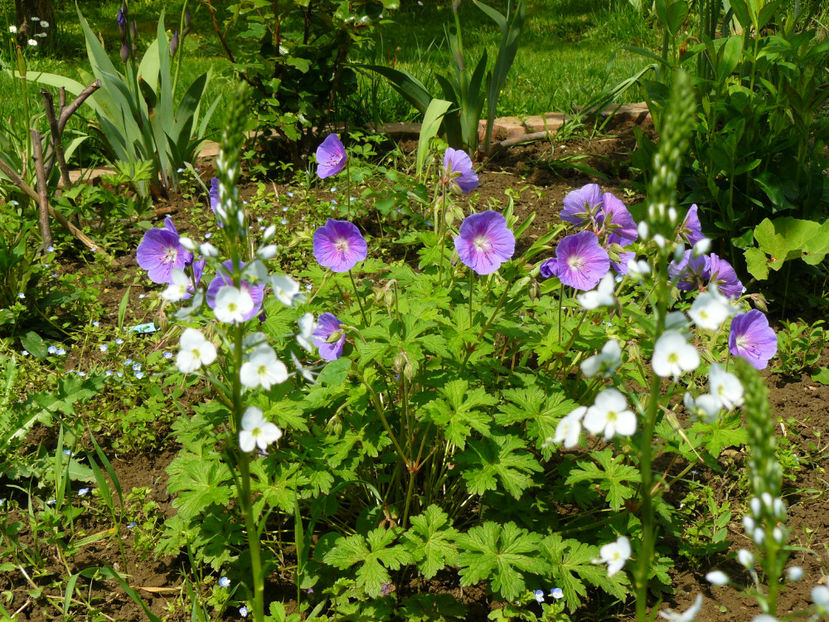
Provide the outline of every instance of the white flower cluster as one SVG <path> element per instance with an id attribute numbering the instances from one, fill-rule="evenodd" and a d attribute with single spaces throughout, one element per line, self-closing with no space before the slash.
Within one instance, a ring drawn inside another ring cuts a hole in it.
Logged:
<path id="1" fill-rule="evenodd" d="M 583 406 L 578 407 L 562 419 L 557 426 L 555 434 L 551 441 L 557 443 L 563 442 L 565 447 L 569 448 L 575 446 L 578 442 L 582 426 L 591 433 L 598 434 L 603 433 L 606 440 L 612 439 L 615 435 L 630 436 L 636 431 L 637 424 L 636 415 L 628 407 L 627 401 L 622 393 L 616 389 L 610 388 L 598 394 L 592 406 L 588 408 Z"/>

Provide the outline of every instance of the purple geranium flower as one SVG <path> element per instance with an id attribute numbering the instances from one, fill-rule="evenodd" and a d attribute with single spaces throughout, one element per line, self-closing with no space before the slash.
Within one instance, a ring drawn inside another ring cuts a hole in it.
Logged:
<path id="1" fill-rule="evenodd" d="M 228 285 L 233 286 L 233 281 L 231 276 L 232 268 L 232 260 L 227 260 L 222 265 L 217 275 L 211 282 L 208 287 L 206 296 L 208 305 L 211 309 L 215 307 L 217 294 L 221 288 Z M 251 311 L 243 317 L 244 322 L 256 316 L 259 312 L 262 306 L 264 287 L 263 285 L 253 285 L 243 281 L 240 285 L 241 289 L 249 293 L 253 301 L 254 305 Z M 240 270 L 245 266 L 244 262 L 239 266 Z"/>
<path id="2" fill-rule="evenodd" d="M 742 357 L 757 369 L 764 369 L 767 365 L 770 358 L 774 356 L 777 350 L 777 340 L 776 335 L 769 325 L 768 320 L 761 311 L 754 309 L 746 313 L 735 316 L 731 322 L 729 338 L 729 350 L 733 355 Z"/>
<path id="3" fill-rule="evenodd" d="M 314 343 L 318 348 L 320 356 L 324 359 L 330 361 L 338 359 L 342 354 L 345 338 L 345 332 L 340 330 L 341 321 L 331 313 L 326 312 L 320 315 L 318 319 L 318 328 L 313 332 Z M 338 338 L 330 342 L 333 334 Z"/>
<path id="4" fill-rule="evenodd" d="M 182 269 L 192 261 L 192 254 L 181 246 L 176 228 L 171 218 L 166 218 L 163 228 L 149 230 L 145 233 L 141 242 L 138 247 L 136 256 L 139 266 L 146 270 L 151 281 L 161 284 L 171 282 L 171 273 L 174 268 Z"/>
<path id="5" fill-rule="evenodd" d="M 504 216 L 492 210 L 468 216 L 460 226 L 459 235 L 454 239 L 456 249 L 462 262 L 479 275 L 486 275 L 496 271 L 502 263 L 510 259 L 515 251 L 515 239 L 513 234 L 508 228 Z"/>
<path id="6" fill-rule="evenodd" d="M 685 237 L 690 245 L 692 246 L 705 237 L 701 230 L 701 223 L 698 214 L 698 207 L 696 204 L 692 204 L 687 213 L 680 230 L 680 235 Z"/>
<path id="7" fill-rule="evenodd" d="M 445 182 L 454 181 L 464 194 L 468 193 L 476 188 L 479 183 L 478 175 L 474 172 L 471 160 L 467 153 L 461 150 L 456 150 L 450 147 L 446 149 L 443 163 L 445 174 L 444 178 Z"/>
<path id="8" fill-rule="evenodd" d="M 743 290 L 743 286 L 731 264 L 725 260 L 720 258 L 712 252 L 709 257 L 709 275 L 710 283 L 716 283 L 720 291 L 727 297 L 733 299 L 739 298 L 742 294 Z"/>
<path id="9" fill-rule="evenodd" d="M 668 268 L 669 274 L 672 279 L 679 279 L 677 283 L 677 288 L 684 291 L 690 291 L 696 288 L 702 289 L 709 278 L 710 274 L 710 260 L 707 255 L 693 257 L 693 251 L 689 249 L 685 251 L 682 258 L 679 262 L 673 261 L 669 264 Z"/>
<path id="10" fill-rule="evenodd" d="M 345 148 L 337 135 L 332 133 L 320 144 L 316 151 L 316 157 L 318 165 L 318 169 L 317 173 L 320 179 L 324 179 L 340 172 L 346 164 L 347 156 Z"/>
<path id="11" fill-rule="evenodd" d="M 602 202 L 602 196 L 600 187 L 596 184 L 588 184 L 579 189 L 572 191 L 566 195 L 563 201 L 563 208 L 560 214 L 561 220 L 578 225 L 582 224 L 586 220 L 591 220 L 595 217 Z"/>
<path id="12" fill-rule="evenodd" d="M 547 272 L 559 278 L 563 284 L 585 292 L 594 288 L 610 269 L 610 261 L 607 251 L 599 245 L 597 236 L 591 231 L 583 231 L 577 234 L 567 236 L 561 240 L 557 247 L 555 261 L 549 260 L 542 266 L 542 273 Z"/>
<path id="13" fill-rule="evenodd" d="M 330 269 L 335 272 L 346 272 L 350 270 L 360 261 L 364 260 L 367 255 L 367 246 L 366 242 L 355 225 L 347 221 L 328 219 L 327 223 L 315 231 L 313 237 L 313 249 L 314 255 L 319 264 Z"/>

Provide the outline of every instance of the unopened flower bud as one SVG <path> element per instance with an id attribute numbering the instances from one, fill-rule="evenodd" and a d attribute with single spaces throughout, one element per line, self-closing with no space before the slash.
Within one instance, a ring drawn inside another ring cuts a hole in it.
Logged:
<path id="1" fill-rule="evenodd" d="M 750 506 L 752 512 L 755 517 L 760 517 L 762 508 L 760 499 L 754 496 L 750 501 Z"/>
<path id="2" fill-rule="evenodd" d="M 273 237 L 276 231 L 276 227 L 273 224 L 266 228 L 266 229 L 263 235 L 263 241 L 267 241 Z"/>
<path id="3" fill-rule="evenodd" d="M 754 565 L 754 558 L 751 552 L 745 549 L 740 549 L 737 553 L 737 559 L 740 564 L 747 569 Z"/>
<path id="4" fill-rule="evenodd" d="M 171 56 L 175 55 L 177 49 L 179 44 L 179 37 L 178 30 L 176 29 L 170 42 L 169 47 L 170 54 Z"/>
<path id="5" fill-rule="evenodd" d="M 776 517 L 782 520 L 785 519 L 786 513 L 786 509 L 783 500 L 779 498 L 775 498 L 773 504 L 773 512 Z"/>
<path id="6" fill-rule="evenodd" d="M 260 258 L 265 260 L 273 258 L 277 253 L 277 246 L 272 244 L 263 247 L 258 250 L 257 254 Z"/>
<path id="7" fill-rule="evenodd" d="M 190 238 L 185 236 L 179 238 L 179 243 L 186 249 L 192 252 L 196 249 L 196 245 L 194 241 Z"/>
<path id="8" fill-rule="evenodd" d="M 647 222 L 643 220 L 638 224 L 637 228 L 638 236 L 644 240 L 647 240 L 649 236 L 649 228 Z"/>
<path id="9" fill-rule="evenodd" d="M 123 62 L 126 63 L 130 56 L 130 49 L 128 43 L 124 42 L 121 47 L 120 52 L 120 56 Z"/>
<path id="10" fill-rule="evenodd" d="M 752 533 L 755 527 L 755 521 L 751 516 L 745 515 L 742 522 L 745 530 L 748 534 Z"/>
<path id="11" fill-rule="evenodd" d="M 803 574 L 803 569 L 798 566 L 792 566 L 787 568 L 785 572 L 787 580 L 791 582 L 795 582 L 802 578 Z"/>
<path id="12" fill-rule="evenodd" d="M 763 543 L 765 539 L 765 533 L 761 527 L 756 527 L 752 535 L 752 538 L 755 543 L 759 545 Z"/>
<path id="13" fill-rule="evenodd" d="M 199 248 L 201 253 L 206 257 L 214 257 L 218 256 L 218 251 L 215 246 L 208 242 L 204 242 L 206 243 L 201 244 Z"/>
<path id="14" fill-rule="evenodd" d="M 783 530 L 779 527 L 775 527 L 772 532 L 772 536 L 777 543 L 782 543 L 784 540 L 784 534 Z"/>
<path id="15" fill-rule="evenodd" d="M 773 498 L 770 493 L 764 491 L 761 495 L 762 502 L 768 510 L 772 510 L 773 504 Z"/>
<path id="16" fill-rule="evenodd" d="M 677 210 L 673 207 L 668 208 L 668 215 L 669 221 L 672 225 L 676 223 L 678 218 Z"/>
<path id="17" fill-rule="evenodd" d="M 662 249 L 666 246 L 666 241 L 664 237 L 660 234 L 655 234 L 653 238 L 654 241 L 660 249 Z"/>
<path id="18" fill-rule="evenodd" d="M 710 250 L 711 244 L 711 240 L 707 238 L 703 238 L 694 244 L 693 249 L 693 256 L 697 257 L 701 256 L 705 254 Z"/>

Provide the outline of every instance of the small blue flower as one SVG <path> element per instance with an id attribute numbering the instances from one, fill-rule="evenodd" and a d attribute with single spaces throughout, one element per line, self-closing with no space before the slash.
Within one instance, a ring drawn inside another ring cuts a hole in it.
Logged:
<path id="1" fill-rule="evenodd" d="M 142 367 L 141 363 L 137 362 L 135 362 L 132 367 L 133 370 L 136 371 L 140 371 Z"/>
<path id="2" fill-rule="evenodd" d="M 133 362 L 131 358 L 127 358 L 123 363 L 123 365 L 128 366 L 132 365 Z"/>
<path id="3" fill-rule="evenodd" d="M 58 348 L 56 352 L 57 355 L 59 356 L 63 356 L 66 354 L 66 350 L 63 348 Z"/>
<path id="4" fill-rule="evenodd" d="M 17 294 L 19 299 L 24 299 L 26 298 L 25 293 L 21 292 Z"/>
<path id="5" fill-rule="evenodd" d="M 222 576 L 219 580 L 218 582 L 219 586 L 225 588 L 229 587 L 231 582 L 230 581 L 228 577 L 224 576 Z"/>
<path id="6" fill-rule="evenodd" d="M 539 603 L 543 603 L 545 599 L 544 598 L 544 591 L 539 589 L 534 592 L 534 596 L 536 601 Z"/>
<path id="7" fill-rule="evenodd" d="M 72 453 L 70 449 L 63 449 L 64 456 L 65 455 L 70 456 L 71 458 Z"/>
<path id="8" fill-rule="evenodd" d="M 289 197 L 293 198 L 294 194 L 293 192 L 289 191 L 286 192 L 286 193 L 288 197 Z"/>
<path id="9" fill-rule="evenodd" d="M 173 358 L 173 353 L 168 351 L 164 351 L 163 356 L 165 359 L 169 359 Z"/>
<path id="10" fill-rule="evenodd" d="M 287 220 L 285 219 L 281 219 L 281 224 L 283 225 L 287 225 Z"/>
<path id="11" fill-rule="evenodd" d="M 56 504 L 56 499 L 53 498 L 46 501 L 46 504 L 50 506 Z"/>
<path id="12" fill-rule="evenodd" d="M 47 350 L 49 354 L 57 354 L 57 347 L 53 345 L 50 345 Z"/>
<path id="13" fill-rule="evenodd" d="M 306 220 L 306 216 L 304 214 L 301 218 L 301 221 L 305 222 L 304 221 Z"/>
<path id="14" fill-rule="evenodd" d="M 115 341 L 116 345 L 122 345 L 124 342 L 122 338 L 117 338 Z"/>
<path id="15" fill-rule="evenodd" d="M 98 327 L 100 326 L 100 322 L 98 321 L 93 321 L 92 324 L 94 327 Z"/>
<path id="16" fill-rule="evenodd" d="M 49 277 L 54 278 L 58 278 L 59 276 L 59 274 L 57 273 L 53 273 L 49 275 L 51 276 Z"/>
<path id="17" fill-rule="evenodd" d="M 248 614 L 248 609 L 246 606 L 242 606 L 239 610 L 239 615 L 240 613 L 241 617 L 246 618 Z"/>
<path id="18" fill-rule="evenodd" d="M 77 375 L 81 377 L 85 377 L 87 375 L 86 372 L 82 371 L 78 371 L 77 374 Z"/>
<path id="19" fill-rule="evenodd" d="M 289 211 L 289 207 L 288 206 L 284 206 L 283 208 L 282 206 L 282 210 L 283 212 L 287 212 Z"/>
<path id="20" fill-rule="evenodd" d="M 207 232 L 204 237 L 209 240 L 212 237 L 213 233 L 211 232 Z"/>
<path id="21" fill-rule="evenodd" d="M 91 490 L 87 487 L 83 487 L 85 488 L 81 488 L 77 491 L 78 496 L 83 496 L 87 495 L 90 491 Z"/>
<path id="22" fill-rule="evenodd" d="M 551 597 L 557 600 L 563 598 L 564 594 L 562 589 L 558 587 L 554 587 L 556 588 L 551 589 L 550 594 Z"/>
<path id="23" fill-rule="evenodd" d="M 140 294 L 139 297 L 139 299 L 144 299 L 146 296 L 146 294 Z"/>
<path id="24" fill-rule="evenodd" d="M 25 349 L 21 351 L 21 353 L 24 357 L 29 355 L 29 352 Z"/>
<path id="25" fill-rule="evenodd" d="M 54 246 L 50 245 L 51 246 L 48 246 L 46 250 L 51 253 L 54 252 L 55 249 Z"/>
<path id="26" fill-rule="evenodd" d="M 141 371 L 136 371 L 135 373 L 135 377 L 138 379 L 142 379 L 144 377 L 144 373 Z"/>
<path id="27" fill-rule="evenodd" d="M 109 377 L 110 376 L 113 374 L 112 370 L 107 369 L 106 371 L 105 369 L 105 376 Z"/>
<path id="28" fill-rule="evenodd" d="M 136 527 L 136 522 L 134 521 L 132 521 L 128 523 L 127 526 L 128 529 L 132 529 Z"/>
<path id="29" fill-rule="evenodd" d="M 333 192 L 337 192 L 337 187 L 331 187 L 330 190 L 330 192 L 335 193 Z"/>
<path id="30" fill-rule="evenodd" d="M 116 374 L 119 378 L 122 378 L 123 376 L 123 372 L 119 371 L 117 371 Z"/>
<path id="31" fill-rule="evenodd" d="M 108 345 L 106 344 L 102 344 L 99 346 L 99 350 L 102 352 L 107 352 L 108 348 Z"/>
<path id="32" fill-rule="evenodd" d="M 261 217 L 257 217 L 256 220 L 257 223 L 261 223 L 263 220 L 263 218 Z"/>

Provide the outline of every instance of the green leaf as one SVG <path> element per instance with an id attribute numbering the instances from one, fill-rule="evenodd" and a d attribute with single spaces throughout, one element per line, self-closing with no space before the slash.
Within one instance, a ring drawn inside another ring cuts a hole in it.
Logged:
<path id="1" fill-rule="evenodd" d="M 811 376 L 812 381 L 818 382 L 825 385 L 829 385 L 829 368 L 821 367 L 818 372 L 817 372 Z"/>
<path id="2" fill-rule="evenodd" d="M 402 538 L 410 553 L 414 562 L 425 578 L 430 579 L 446 566 L 454 566 L 457 562 L 457 551 L 454 541 L 458 533 L 452 526 L 447 514 L 436 505 L 430 505 L 423 514 L 411 518 L 411 526 Z"/>
<path id="3" fill-rule="evenodd" d="M 460 574 L 462 586 L 473 585 L 483 580 L 488 580 L 494 591 L 507 600 L 515 600 L 526 588 L 523 572 L 540 575 L 546 572 L 547 567 L 538 556 L 540 537 L 520 528 L 513 521 L 502 525 L 489 521 L 458 537 Z"/>
<path id="4" fill-rule="evenodd" d="M 495 404 L 497 400 L 480 387 L 468 392 L 468 382 L 459 378 L 446 384 L 441 391 L 443 397 L 428 403 L 424 409 L 424 417 L 434 423 L 438 428 L 442 430 L 447 440 L 461 448 L 465 447 L 466 440 L 473 429 L 484 436 L 490 436 L 490 417 L 484 412 L 477 409 L 481 406 L 487 406 Z"/>
<path id="5" fill-rule="evenodd" d="M 749 273 L 758 280 L 767 280 L 769 272 L 769 267 L 766 254 L 760 249 L 755 247 L 751 247 L 745 250 L 745 254 L 746 267 Z"/>
<path id="6" fill-rule="evenodd" d="M 230 499 L 233 490 L 229 484 L 231 475 L 227 466 L 215 457 L 211 460 L 194 454 L 186 454 L 175 459 L 167 468 L 169 475 L 168 492 L 177 495 L 172 504 L 179 510 L 179 515 L 186 519 L 192 519 L 213 504 L 226 506 Z"/>
<path id="7" fill-rule="evenodd" d="M 21 338 L 21 342 L 24 348 L 35 357 L 40 360 L 45 359 L 48 353 L 47 348 L 42 339 L 38 334 L 33 331 L 29 331 Z"/>
<path id="8" fill-rule="evenodd" d="M 493 439 L 483 439 L 470 442 L 468 448 L 457 456 L 458 463 L 464 466 L 463 477 L 466 481 L 468 491 L 473 494 L 482 494 L 489 490 L 496 490 L 498 482 L 514 499 L 519 499 L 524 491 L 533 485 L 532 474 L 543 470 L 531 453 L 526 450 L 524 441 L 515 436 L 504 436 Z"/>
<path id="9" fill-rule="evenodd" d="M 396 570 L 402 566 L 411 562 L 411 556 L 401 544 L 392 545 L 400 529 L 384 529 L 379 527 L 369 532 L 367 539 L 359 534 L 338 538 L 333 547 L 323 557 L 323 562 L 342 570 L 358 565 L 355 584 L 373 598 L 381 594 L 383 584 L 391 581 L 388 569 Z"/>
<path id="10" fill-rule="evenodd" d="M 562 588 L 568 609 L 573 612 L 582 604 L 580 600 L 588 595 L 585 581 L 620 599 L 624 599 L 630 591 L 626 588 L 629 584 L 626 573 L 621 572 L 608 578 L 606 566 L 594 564 L 595 559 L 599 558 L 599 547 L 586 544 L 573 539 L 564 540 L 559 534 L 551 534 L 542 541 L 540 549 L 541 554 L 549 563 L 554 584 Z"/>
<path id="11" fill-rule="evenodd" d="M 440 99 L 433 99 L 429 104 L 425 112 L 418 142 L 416 165 L 417 176 L 421 175 L 425 161 L 429 152 L 429 147 L 432 140 L 437 134 L 444 116 L 452 105 L 451 102 Z"/>
<path id="12" fill-rule="evenodd" d="M 576 468 L 571 470 L 565 482 L 567 486 L 582 482 L 596 482 L 600 489 L 605 492 L 606 499 L 612 509 L 617 510 L 621 509 L 625 501 L 633 496 L 636 488 L 627 484 L 638 484 L 640 480 L 639 470 L 624 463 L 625 456 L 621 455 L 614 456 L 611 448 L 607 448 L 599 452 L 592 452 L 591 457 L 596 461 L 579 460 Z"/>

